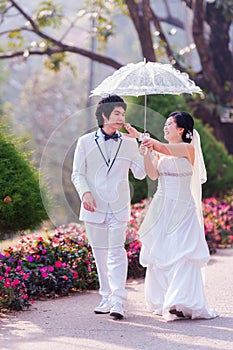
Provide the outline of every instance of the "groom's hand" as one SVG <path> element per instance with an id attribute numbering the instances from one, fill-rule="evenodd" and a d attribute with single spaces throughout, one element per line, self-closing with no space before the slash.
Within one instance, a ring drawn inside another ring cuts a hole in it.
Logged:
<path id="1" fill-rule="evenodd" d="M 85 209 L 91 212 L 94 212 L 96 207 L 95 199 L 94 198 L 91 192 L 85 192 L 82 199 L 82 202 Z"/>

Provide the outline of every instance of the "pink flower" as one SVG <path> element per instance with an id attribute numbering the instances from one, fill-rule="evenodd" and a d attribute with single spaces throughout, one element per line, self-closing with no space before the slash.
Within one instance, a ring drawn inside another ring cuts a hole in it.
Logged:
<path id="1" fill-rule="evenodd" d="M 20 280 L 19 279 L 15 279 L 12 283 L 13 288 L 14 287 L 18 285 L 19 283 L 20 285 Z"/>
<path id="2" fill-rule="evenodd" d="M 45 278 L 48 276 L 48 273 L 44 272 L 43 274 L 42 272 L 42 277 Z"/>
<path id="3" fill-rule="evenodd" d="M 51 272 L 55 271 L 54 270 L 54 267 L 52 266 L 48 266 L 48 270 Z"/>
<path id="4" fill-rule="evenodd" d="M 6 278 L 4 285 L 6 288 L 10 288 L 11 286 L 11 280 L 8 278 Z"/>
<path id="5" fill-rule="evenodd" d="M 23 297 L 23 299 L 27 300 L 28 299 L 28 295 L 26 294 L 24 294 Z"/>
<path id="6" fill-rule="evenodd" d="M 30 273 L 26 273 L 23 277 L 24 280 L 28 279 L 30 277 Z"/>
<path id="7" fill-rule="evenodd" d="M 59 261 L 56 261 L 55 263 L 55 267 L 60 268 L 64 265 Z"/>
<path id="8" fill-rule="evenodd" d="M 73 277 L 74 279 L 78 278 L 78 272 L 74 271 L 73 273 Z"/>
<path id="9" fill-rule="evenodd" d="M 6 267 L 6 271 L 5 274 L 8 274 L 11 270 L 11 268 L 10 267 Z"/>
<path id="10" fill-rule="evenodd" d="M 65 280 L 68 280 L 68 277 L 65 275 L 64 275 L 61 277 Z"/>
<path id="11" fill-rule="evenodd" d="M 41 273 L 43 273 L 47 271 L 47 267 L 45 266 L 46 267 L 42 267 L 40 270 Z"/>

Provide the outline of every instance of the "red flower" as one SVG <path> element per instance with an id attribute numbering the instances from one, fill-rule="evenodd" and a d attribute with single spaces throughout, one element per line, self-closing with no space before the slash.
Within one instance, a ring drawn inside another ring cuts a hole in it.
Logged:
<path id="1" fill-rule="evenodd" d="M 61 277 L 65 280 L 68 280 L 68 277 L 65 275 L 64 275 Z"/>
<path id="2" fill-rule="evenodd" d="M 56 261 L 55 263 L 55 267 L 60 268 L 64 265 L 59 261 Z"/>
<path id="3" fill-rule="evenodd" d="M 11 286 L 11 280 L 8 278 L 6 278 L 4 285 L 6 288 L 10 288 Z"/>
<path id="4" fill-rule="evenodd" d="M 13 288 L 14 287 L 18 285 L 19 283 L 20 285 L 20 280 L 19 279 L 15 279 L 12 283 Z"/>
<path id="5" fill-rule="evenodd" d="M 74 271 L 73 273 L 73 277 L 74 279 L 78 278 L 78 272 Z"/>
<path id="6" fill-rule="evenodd" d="M 5 274 L 8 274 L 11 270 L 11 268 L 10 267 L 6 267 L 6 271 Z"/>

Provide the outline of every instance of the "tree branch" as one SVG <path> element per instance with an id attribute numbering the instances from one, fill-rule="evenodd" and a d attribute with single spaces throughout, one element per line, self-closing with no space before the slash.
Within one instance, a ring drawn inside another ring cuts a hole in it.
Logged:
<path id="1" fill-rule="evenodd" d="M 36 24 L 33 20 L 14 0 L 8 0 L 11 2 L 12 6 L 16 8 L 23 17 L 29 21 L 32 27 L 35 31 L 35 32 L 39 31 L 39 29 Z"/>
<path id="2" fill-rule="evenodd" d="M 46 55 L 50 56 L 57 53 L 67 52 L 79 54 L 82 56 L 87 57 L 100 63 L 103 64 L 110 66 L 116 69 L 118 69 L 123 65 L 118 62 L 108 57 L 97 54 L 77 47 L 66 45 L 62 45 L 58 48 L 52 48 L 48 47 L 48 48 L 44 50 L 26 49 L 14 52 L 0 53 L 0 59 L 9 59 L 17 57 L 24 57 L 25 53 L 27 53 L 27 58 L 31 55 Z"/>

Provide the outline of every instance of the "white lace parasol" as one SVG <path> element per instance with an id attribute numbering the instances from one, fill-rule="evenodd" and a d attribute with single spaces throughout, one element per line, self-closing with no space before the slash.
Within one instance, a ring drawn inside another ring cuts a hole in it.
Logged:
<path id="1" fill-rule="evenodd" d="M 146 96 L 152 94 L 173 94 L 178 95 L 184 93 L 200 93 L 203 91 L 189 78 L 188 74 L 181 72 L 173 67 L 171 64 L 165 64 L 154 62 L 147 62 L 145 61 L 134 64 L 130 63 L 116 71 L 105 79 L 92 91 L 90 96 L 97 96 L 106 97 L 113 94 L 128 96 L 138 96 L 145 95 L 145 101 L 144 130 L 146 130 Z"/>
<path id="2" fill-rule="evenodd" d="M 179 71 L 169 64 L 163 64 L 155 62 L 140 62 L 135 64 L 130 63 L 116 71 L 110 76 L 103 80 L 101 84 L 91 91 L 91 96 L 97 95 L 103 97 L 107 97 L 108 95 L 115 94 L 127 96 L 138 96 L 146 94 L 176 94 L 189 93 L 189 94 L 202 92 L 200 88 L 189 78 L 188 74 Z"/>

